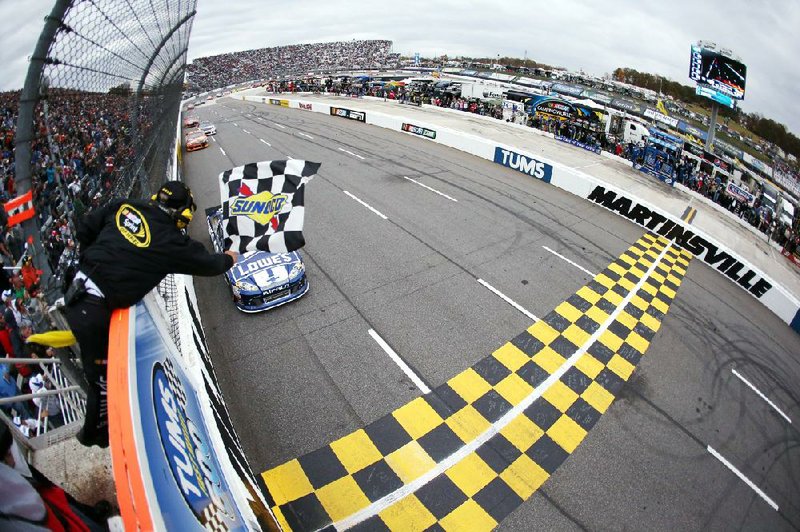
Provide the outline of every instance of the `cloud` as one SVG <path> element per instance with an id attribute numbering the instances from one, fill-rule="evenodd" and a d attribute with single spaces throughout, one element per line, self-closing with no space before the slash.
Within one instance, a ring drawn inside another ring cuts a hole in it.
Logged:
<path id="1" fill-rule="evenodd" d="M 787 125 L 800 135 L 800 109 L 793 103 L 800 81 L 796 55 L 800 47 L 800 2 L 753 2 L 746 0 L 673 0 L 666 2 L 566 0 L 545 3 L 540 0 L 473 1 L 439 0 L 412 0 L 389 6 L 381 2 L 300 0 L 278 5 L 253 0 L 199 1 L 189 48 L 189 58 L 270 46 L 368 38 L 392 39 L 395 51 L 407 54 L 418 52 L 425 56 L 444 54 L 491 57 L 504 56 L 527 57 L 534 60 L 600 75 L 622 66 L 659 74 L 688 85 L 689 44 L 701 39 L 714 41 L 740 55 L 748 67 L 748 85 L 743 110 L 759 112 Z M 0 89 L 20 88 L 23 83 L 27 62 L 50 6 L 42 0 L 1 0 L 0 5 L 0 32 L 4 37 L 0 55 L 4 70 Z"/>

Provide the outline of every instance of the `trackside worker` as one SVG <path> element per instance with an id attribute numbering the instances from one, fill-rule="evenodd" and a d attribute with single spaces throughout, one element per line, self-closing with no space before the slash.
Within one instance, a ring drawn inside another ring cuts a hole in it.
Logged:
<path id="1" fill-rule="evenodd" d="M 65 296 L 65 316 L 80 346 L 82 364 L 89 387 L 84 426 L 76 437 L 84 446 L 108 447 L 108 429 L 106 387 L 106 374 L 110 321 L 113 310 L 134 305 L 161 282 L 166 275 L 175 273 L 205 276 L 215 276 L 224 273 L 234 265 L 238 256 L 235 252 L 209 253 L 203 244 L 190 238 L 184 231 L 191 220 L 196 207 L 190 189 L 180 181 L 170 181 L 163 185 L 151 200 L 119 199 L 88 213 L 78 222 L 77 237 L 80 244 L 80 268 Z"/>

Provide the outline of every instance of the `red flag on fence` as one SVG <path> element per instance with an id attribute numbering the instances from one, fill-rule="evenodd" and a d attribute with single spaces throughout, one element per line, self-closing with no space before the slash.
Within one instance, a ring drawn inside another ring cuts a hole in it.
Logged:
<path id="1" fill-rule="evenodd" d="M 32 196 L 32 191 L 28 191 L 28 192 L 5 203 L 4 207 L 8 215 L 8 226 L 10 227 L 20 223 L 33 217 L 35 213 Z"/>

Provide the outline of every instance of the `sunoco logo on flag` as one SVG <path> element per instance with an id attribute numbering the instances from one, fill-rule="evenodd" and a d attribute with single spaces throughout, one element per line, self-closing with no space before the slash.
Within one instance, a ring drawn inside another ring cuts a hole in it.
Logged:
<path id="1" fill-rule="evenodd" d="M 230 214 L 233 216 L 243 215 L 248 217 L 261 225 L 265 225 L 276 219 L 275 215 L 281 211 L 288 198 L 286 194 L 273 194 L 269 191 L 265 191 L 254 195 L 247 185 L 243 184 L 240 188 L 239 192 L 240 196 L 232 201 Z"/>
<path id="2" fill-rule="evenodd" d="M 305 185 L 316 173 L 321 164 L 292 159 L 288 160 L 257 162 L 234 168 L 220 174 L 220 181 L 223 216 L 224 248 L 242 253 L 257 250 L 272 252 L 288 252 L 301 248 L 305 242 L 303 234 Z"/>

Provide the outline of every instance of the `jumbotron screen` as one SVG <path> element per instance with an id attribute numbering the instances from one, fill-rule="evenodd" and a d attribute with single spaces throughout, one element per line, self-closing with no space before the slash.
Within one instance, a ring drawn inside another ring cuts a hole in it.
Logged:
<path id="1" fill-rule="evenodd" d="M 689 78 L 697 82 L 707 85 L 732 98 L 739 100 L 744 99 L 746 79 L 746 67 L 743 63 L 725 56 L 716 51 L 698 46 L 694 44 L 691 48 L 690 70 Z"/>

